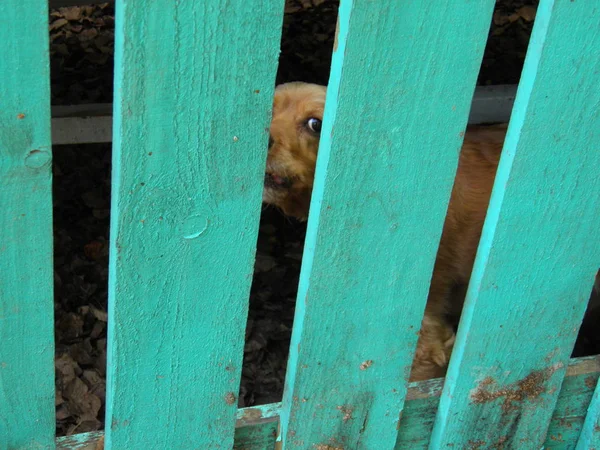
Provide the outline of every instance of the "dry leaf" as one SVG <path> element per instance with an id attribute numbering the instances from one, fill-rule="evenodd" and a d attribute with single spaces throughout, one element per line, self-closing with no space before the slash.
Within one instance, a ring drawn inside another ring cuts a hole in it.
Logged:
<path id="1" fill-rule="evenodd" d="M 65 389 L 63 393 L 64 397 L 70 401 L 70 408 L 73 413 L 78 414 L 87 418 L 96 418 L 101 407 L 101 400 L 95 395 L 90 393 L 86 384 L 79 378 L 75 378 Z"/>
<path id="2" fill-rule="evenodd" d="M 515 13 L 509 15 L 508 18 L 509 22 L 513 23 L 514 22 L 520 19 L 520 15 L 515 12 Z"/>
<path id="3" fill-rule="evenodd" d="M 493 21 L 494 25 L 498 26 L 502 26 L 508 23 L 509 23 L 509 19 L 507 15 L 499 11 L 495 11 L 493 15 Z"/>
<path id="4" fill-rule="evenodd" d="M 70 411 L 66 405 L 64 405 L 57 409 L 56 414 L 56 418 L 58 421 L 62 421 L 67 419 L 71 417 L 72 415 Z"/>
<path id="5" fill-rule="evenodd" d="M 90 336 L 92 339 L 96 339 L 104 332 L 106 328 L 106 324 L 102 322 L 98 321 L 97 321 L 94 325 L 91 332 L 90 331 Z"/>
<path id="6" fill-rule="evenodd" d="M 64 403 L 64 399 L 63 399 L 61 391 L 58 389 L 56 389 L 55 394 L 55 406 L 58 406 Z"/>
<path id="7" fill-rule="evenodd" d="M 92 314 L 93 314 L 96 319 L 102 322 L 107 323 L 108 319 L 108 315 L 106 311 L 101 310 L 92 306 L 91 309 Z"/>
<path id="8" fill-rule="evenodd" d="M 55 370 L 57 374 L 57 377 L 65 386 L 73 381 L 76 377 L 76 370 L 77 364 L 68 354 L 64 354 L 59 357 L 55 359 Z"/>
<path id="9" fill-rule="evenodd" d="M 94 40 L 98 35 L 98 30 L 95 28 L 87 28 L 82 31 L 78 36 L 79 40 L 83 42 L 83 41 L 87 41 Z"/>
<path id="10" fill-rule="evenodd" d="M 81 19 L 81 7 L 75 6 L 71 6 L 73 7 L 65 7 L 59 8 L 59 12 L 61 13 L 63 17 L 69 21 L 76 21 Z"/>
<path id="11" fill-rule="evenodd" d="M 532 6 L 526 5 L 527 6 L 523 6 L 516 11 L 517 14 L 526 21 L 528 22 L 532 22 L 535 18 L 537 10 L 536 8 Z"/>
<path id="12" fill-rule="evenodd" d="M 68 24 L 68 20 L 64 19 L 65 18 L 60 18 L 51 23 L 49 28 L 51 32 L 52 31 L 60 28 L 67 24 Z"/>

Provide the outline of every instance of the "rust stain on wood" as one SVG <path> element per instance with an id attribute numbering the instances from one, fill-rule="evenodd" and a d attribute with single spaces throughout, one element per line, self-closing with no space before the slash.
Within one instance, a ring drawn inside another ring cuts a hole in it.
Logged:
<path id="1" fill-rule="evenodd" d="M 594 376 L 590 376 L 585 379 L 585 383 L 588 388 L 594 388 L 596 385 L 596 379 Z"/>
<path id="2" fill-rule="evenodd" d="M 480 440 L 477 441 L 469 441 L 468 443 L 469 447 L 469 450 L 477 450 L 481 448 L 487 444 L 484 441 Z"/>
<path id="3" fill-rule="evenodd" d="M 495 444 L 493 444 L 491 448 L 499 450 L 503 450 L 508 440 L 508 437 L 506 436 L 501 436 Z"/>
<path id="4" fill-rule="evenodd" d="M 502 405 L 502 411 L 506 414 L 516 409 L 515 402 L 520 402 L 534 399 L 546 392 L 546 388 L 545 384 L 550 378 L 562 365 L 559 364 L 546 369 L 533 371 L 524 378 L 499 389 L 493 390 L 489 387 L 496 382 L 492 377 L 486 377 L 479 385 L 476 390 L 471 396 L 473 403 L 480 404 L 488 403 L 504 397 L 504 401 Z"/>
<path id="5" fill-rule="evenodd" d="M 343 422 L 345 423 L 349 420 L 353 419 L 352 415 L 353 411 L 353 408 L 346 406 L 338 406 L 337 409 L 341 411 L 344 415 L 343 418 Z"/>
<path id="6" fill-rule="evenodd" d="M 244 409 L 243 419 L 249 421 L 255 421 L 261 419 L 263 415 L 262 416 L 262 411 L 258 408 L 246 408 L 248 409 Z"/>
<path id="7" fill-rule="evenodd" d="M 228 405 L 233 405 L 235 402 L 236 404 L 236 395 L 232 392 L 228 392 L 225 396 L 225 400 Z"/>

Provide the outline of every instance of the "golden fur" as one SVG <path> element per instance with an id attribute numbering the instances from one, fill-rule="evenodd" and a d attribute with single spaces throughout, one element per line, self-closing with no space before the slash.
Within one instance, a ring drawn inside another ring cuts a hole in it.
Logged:
<path id="1" fill-rule="evenodd" d="M 485 215 L 506 130 L 506 124 L 492 126 L 468 128 L 460 156 L 457 174 L 434 268 L 429 295 L 411 374 L 412 381 L 444 376 L 454 341 L 454 331 L 448 316 L 457 315 L 460 311 L 465 288 L 468 283 Z M 278 86 L 275 92 L 263 200 L 278 207 L 286 214 L 306 221 L 311 196 L 319 137 L 306 126 L 310 118 L 322 120 L 326 88 L 318 85 L 295 82 Z"/>
<path id="2" fill-rule="evenodd" d="M 267 160 L 265 186 L 263 197 L 264 202 L 278 206 L 286 214 L 301 219 L 306 219 L 308 212 L 313 183 L 319 136 L 306 127 L 307 119 L 314 118 L 322 119 L 325 100 L 325 87 L 316 85 L 307 85 L 299 83 L 288 83 L 277 87 L 273 105 L 273 115 L 270 131 L 270 141 L 269 156 Z M 288 184 L 283 188 L 269 187 L 269 177 L 273 173 L 284 179 L 288 180 Z"/>

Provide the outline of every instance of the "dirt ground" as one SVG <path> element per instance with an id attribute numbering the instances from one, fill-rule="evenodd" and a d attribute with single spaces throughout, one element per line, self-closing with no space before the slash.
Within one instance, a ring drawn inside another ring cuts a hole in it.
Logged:
<path id="1" fill-rule="evenodd" d="M 111 154 L 111 145 L 56 146 L 54 153 L 55 294 L 56 340 L 57 432 L 62 435 L 103 429 L 105 393 L 108 251 Z M 304 225 L 284 217 L 275 209 L 266 209 L 262 216 L 245 347 L 240 406 L 250 406 L 279 400 L 282 392 L 305 229 Z M 56 105 L 111 102 L 113 83 L 114 9 L 111 4 L 53 10 L 50 14 L 52 103 Z M 305 0 L 303 4 L 293 1 L 287 2 L 277 83 L 298 80 L 327 84 L 338 2 L 332 0 L 318 1 L 316 6 Z M 513 84 L 518 82 L 538 1 L 501 0 L 497 3 L 478 84 Z M 578 354 L 600 353 L 596 334 L 587 333 L 578 342 Z"/>

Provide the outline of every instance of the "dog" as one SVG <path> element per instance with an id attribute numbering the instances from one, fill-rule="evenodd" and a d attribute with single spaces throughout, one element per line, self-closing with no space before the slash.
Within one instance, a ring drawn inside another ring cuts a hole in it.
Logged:
<path id="1" fill-rule="evenodd" d="M 468 127 L 465 136 L 433 272 L 431 284 L 409 380 L 420 381 L 444 376 L 455 339 L 454 327 L 461 310 L 482 229 L 508 124 Z M 280 85 L 275 90 L 262 202 L 276 206 L 286 214 L 302 221 L 307 221 L 313 185 L 315 168 L 325 101 L 326 87 L 302 82 L 293 82 Z M 590 309 L 600 304 L 600 270 L 596 276 Z M 95 450 L 104 450 L 104 439 L 103 435 L 96 443 Z"/>
<path id="2" fill-rule="evenodd" d="M 468 127 L 464 139 L 455 180 L 437 254 L 425 311 L 410 376 L 410 381 L 417 381 L 444 376 L 455 338 L 455 325 L 452 318 L 459 316 L 474 261 L 508 124 L 499 125 Z M 307 220 L 311 196 L 326 94 L 326 86 L 298 82 L 281 84 L 275 88 L 263 193 L 263 202 L 277 207 L 285 214 L 301 221 Z"/>

